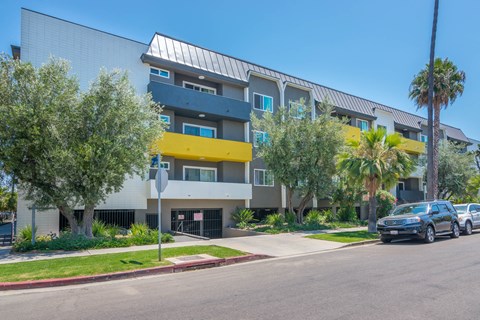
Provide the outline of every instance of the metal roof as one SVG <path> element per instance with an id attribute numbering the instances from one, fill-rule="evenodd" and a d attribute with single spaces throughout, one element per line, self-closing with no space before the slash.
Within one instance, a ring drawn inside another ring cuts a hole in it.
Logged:
<path id="1" fill-rule="evenodd" d="M 275 78 L 279 80 L 283 83 L 287 82 L 311 89 L 315 100 L 320 101 L 327 97 L 334 106 L 361 114 L 367 115 L 371 117 L 375 117 L 374 110 L 376 108 L 392 113 L 394 121 L 397 124 L 414 129 L 421 130 L 421 125 L 426 119 L 422 117 L 397 109 L 314 83 L 236 58 L 194 45 L 187 42 L 181 41 L 159 33 L 156 33 L 149 44 L 149 48 L 146 54 L 164 60 L 188 66 L 223 76 L 232 79 L 248 82 L 250 72 L 254 72 L 266 76 Z M 448 137 L 461 141 L 469 142 L 466 136 L 460 129 L 444 125 Z"/>

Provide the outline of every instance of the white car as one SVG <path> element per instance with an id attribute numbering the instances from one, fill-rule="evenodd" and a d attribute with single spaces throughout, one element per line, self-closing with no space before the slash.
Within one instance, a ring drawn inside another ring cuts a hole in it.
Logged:
<path id="1" fill-rule="evenodd" d="M 468 235 L 472 234 L 473 229 L 480 228 L 480 204 L 474 203 L 468 203 L 464 204 L 458 204 L 454 205 L 458 215 L 458 220 L 460 224 L 460 227 L 464 234 Z"/>

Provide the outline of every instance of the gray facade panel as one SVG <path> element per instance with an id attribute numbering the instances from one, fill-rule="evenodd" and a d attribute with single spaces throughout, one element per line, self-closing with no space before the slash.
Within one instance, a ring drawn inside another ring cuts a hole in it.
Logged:
<path id="1" fill-rule="evenodd" d="M 227 120 L 221 120 L 218 124 L 218 131 L 217 136 L 222 139 L 229 140 L 244 142 L 245 140 L 244 127 L 244 123 Z"/>
<path id="2" fill-rule="evenodd" d="M 310 96 L 308 91 L 302 90 L 301 89 L 290 86 L 286 86 L 285 91 L 285 97 L 284 101 L 286 106 L 289 106 L 289 102 L 300 102 L 303 98 L 305 106 L 306 105 L 310 105 Z"/>
<path id="3" fill-rule="evenodd" d="M 222 182 L 231 183 L 245 183 L 245 164 L 236 162 L 218 162 L 218 180 Z"/>

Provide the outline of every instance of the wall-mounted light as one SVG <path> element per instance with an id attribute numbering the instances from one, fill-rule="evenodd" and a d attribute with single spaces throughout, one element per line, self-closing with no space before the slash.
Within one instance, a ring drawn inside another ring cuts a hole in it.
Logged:
<path id="1" fill-rule="evenodd" d="M 201 80 L 205 79 L 205 76 L 201 75 L 197 78 L 199 78 Z"/>
<path id="2" fill-rule="evenodd" d="M 201 113 L 203 114 L 199 114 L 198 117 L 203 118 L 205 118 L 205 114 Z"/>

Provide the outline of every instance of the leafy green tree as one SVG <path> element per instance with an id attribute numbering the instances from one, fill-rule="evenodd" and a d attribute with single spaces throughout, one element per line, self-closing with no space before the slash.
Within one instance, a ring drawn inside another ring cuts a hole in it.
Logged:
<path id="1" fill-rule="evenodd" d="M 401 138 L 399 134 L 393 134 L 387 135 L 385 129 L 372 130 L 362 133 L 360 141 L 351 141 L 347 144 L 350 148 L 346 151 L 340 154 L 338 161 L 338 169 L 348 175 L 351 180 L 363 184 L 368 193 L 369 201 L 369 211 L 368 232 L 376 232 L 376 209 L 377 205 L 376 196 L 378 190 L 383 186 L 388 188 L 396 184 L 398 178 L 405 176 L 412 172 L 413 168 L 413 163 L 408 154 L 398 148 L 401 143 Z"/>
<path id="2" fill-rule="evenodd" d="M 287 204 L 289 212 L 293 212 L 292 198 L 295 192 L 300 195 L 301 199 L 297 212 L 297 222 L 302 223 L 304 209 L 314 196 L 321 199 L 329 197 L 334 189 L 333 178 L 335 174 L 335 157 L 340 151 L 344 144 L 344 139 L 342 123 L 339 119 L 331 116 L 333 108 L 328 102 L 322 102 L 320 106 L 321 112 L 313 121 L 310 115 L 310 108 L 306 107 L 301 110 L 293 110 L 282 107 L 274 114 L 266 112 L 261 120 L 252 113 L 252 122 L 254 130 L 262 131 L 268 133 L 268 141 L 259 145 L 257 155 L 263 159 L 268 169 L 272 171 L 276 182 L 286 186 L 287 192 Z"/>
<path id="3" fill-rule="evenodd" d="M 465 73 L 457 68 L 455 64 L 447 58 L 443 60 L 440 57 L 434 60 L 433 81 L 433 107 L 434 111 L 433 128 L 433 193 L 433 197 L 437 199 L 439 190 L 438 175 L 439 161 L 438 157 L 440 133 L 440 115 L 442 107 L 446 108 L 455 101 L 457 97 L 462 95 L 464 90 Z M 418 108 L 426 107 L 428 104 L 428 87 L 429 89 L 428 77 L 429 63 L 425 68 L 418 73 L 413 80 L 410 86 L 409 97 L 414 100 Z"/>
<path id="4" fill-rule="evenodd" d="M 442 141 L 439 150 L 439 179 L 438 183 L 439 187 L 439 198 L 444 199 L 461 198 L 466 197 L 469 193 L 470 180 L 475 177 L 476 171 L 472 164 L 473 164 L 473 154 L 469 152 L 463 152 L 464 145 L 458 145 L 448 141 Z"/>
<path id="5" fill-rule="evenodd" d="M 339 172 L 339 176 L 336 180 L 336 187 L 333 193 L 332 198 L 332 203 L 340 205 L 339 212 L 336 213 L 344 212 L 346 216 L 356 216 L 355 205 L 362 202 L 363 196 L 367 193 L 363 184 L 356 181 L 351 180 L 344 172 Z"/>
<path id="6" fill-rule="evenodd" d="M 163 133 L 163 125 L 158 119 L 159 108 L 151 100 L 150 95 L 137 96 L 125 73 L 118 71 L 109 72 L 101 71 L 99 76 L 84 94 L 79 91 L 78 81 L 69 74 L 69 64 L 63 60 L 53 59 L 36 69 L 30 64 L 2 56 L 0 60 L 0 113 L 4 116 L 5 126 L 0 127 L 0 159 L 20 183 L 19 187 L 26 199 L 31 200 L 39 206 L 55 206 L 67 218 L 74 233 L 82 233 L 92 238 L 93 209 L 110 194 L 120 190 L 126 178 L 135 174 L 144 174 L 149 162 L 149 147 Z M 82 204 L 85 208 L 83 221 L 77 221 L 73 214 L 73 208 Z"/>

